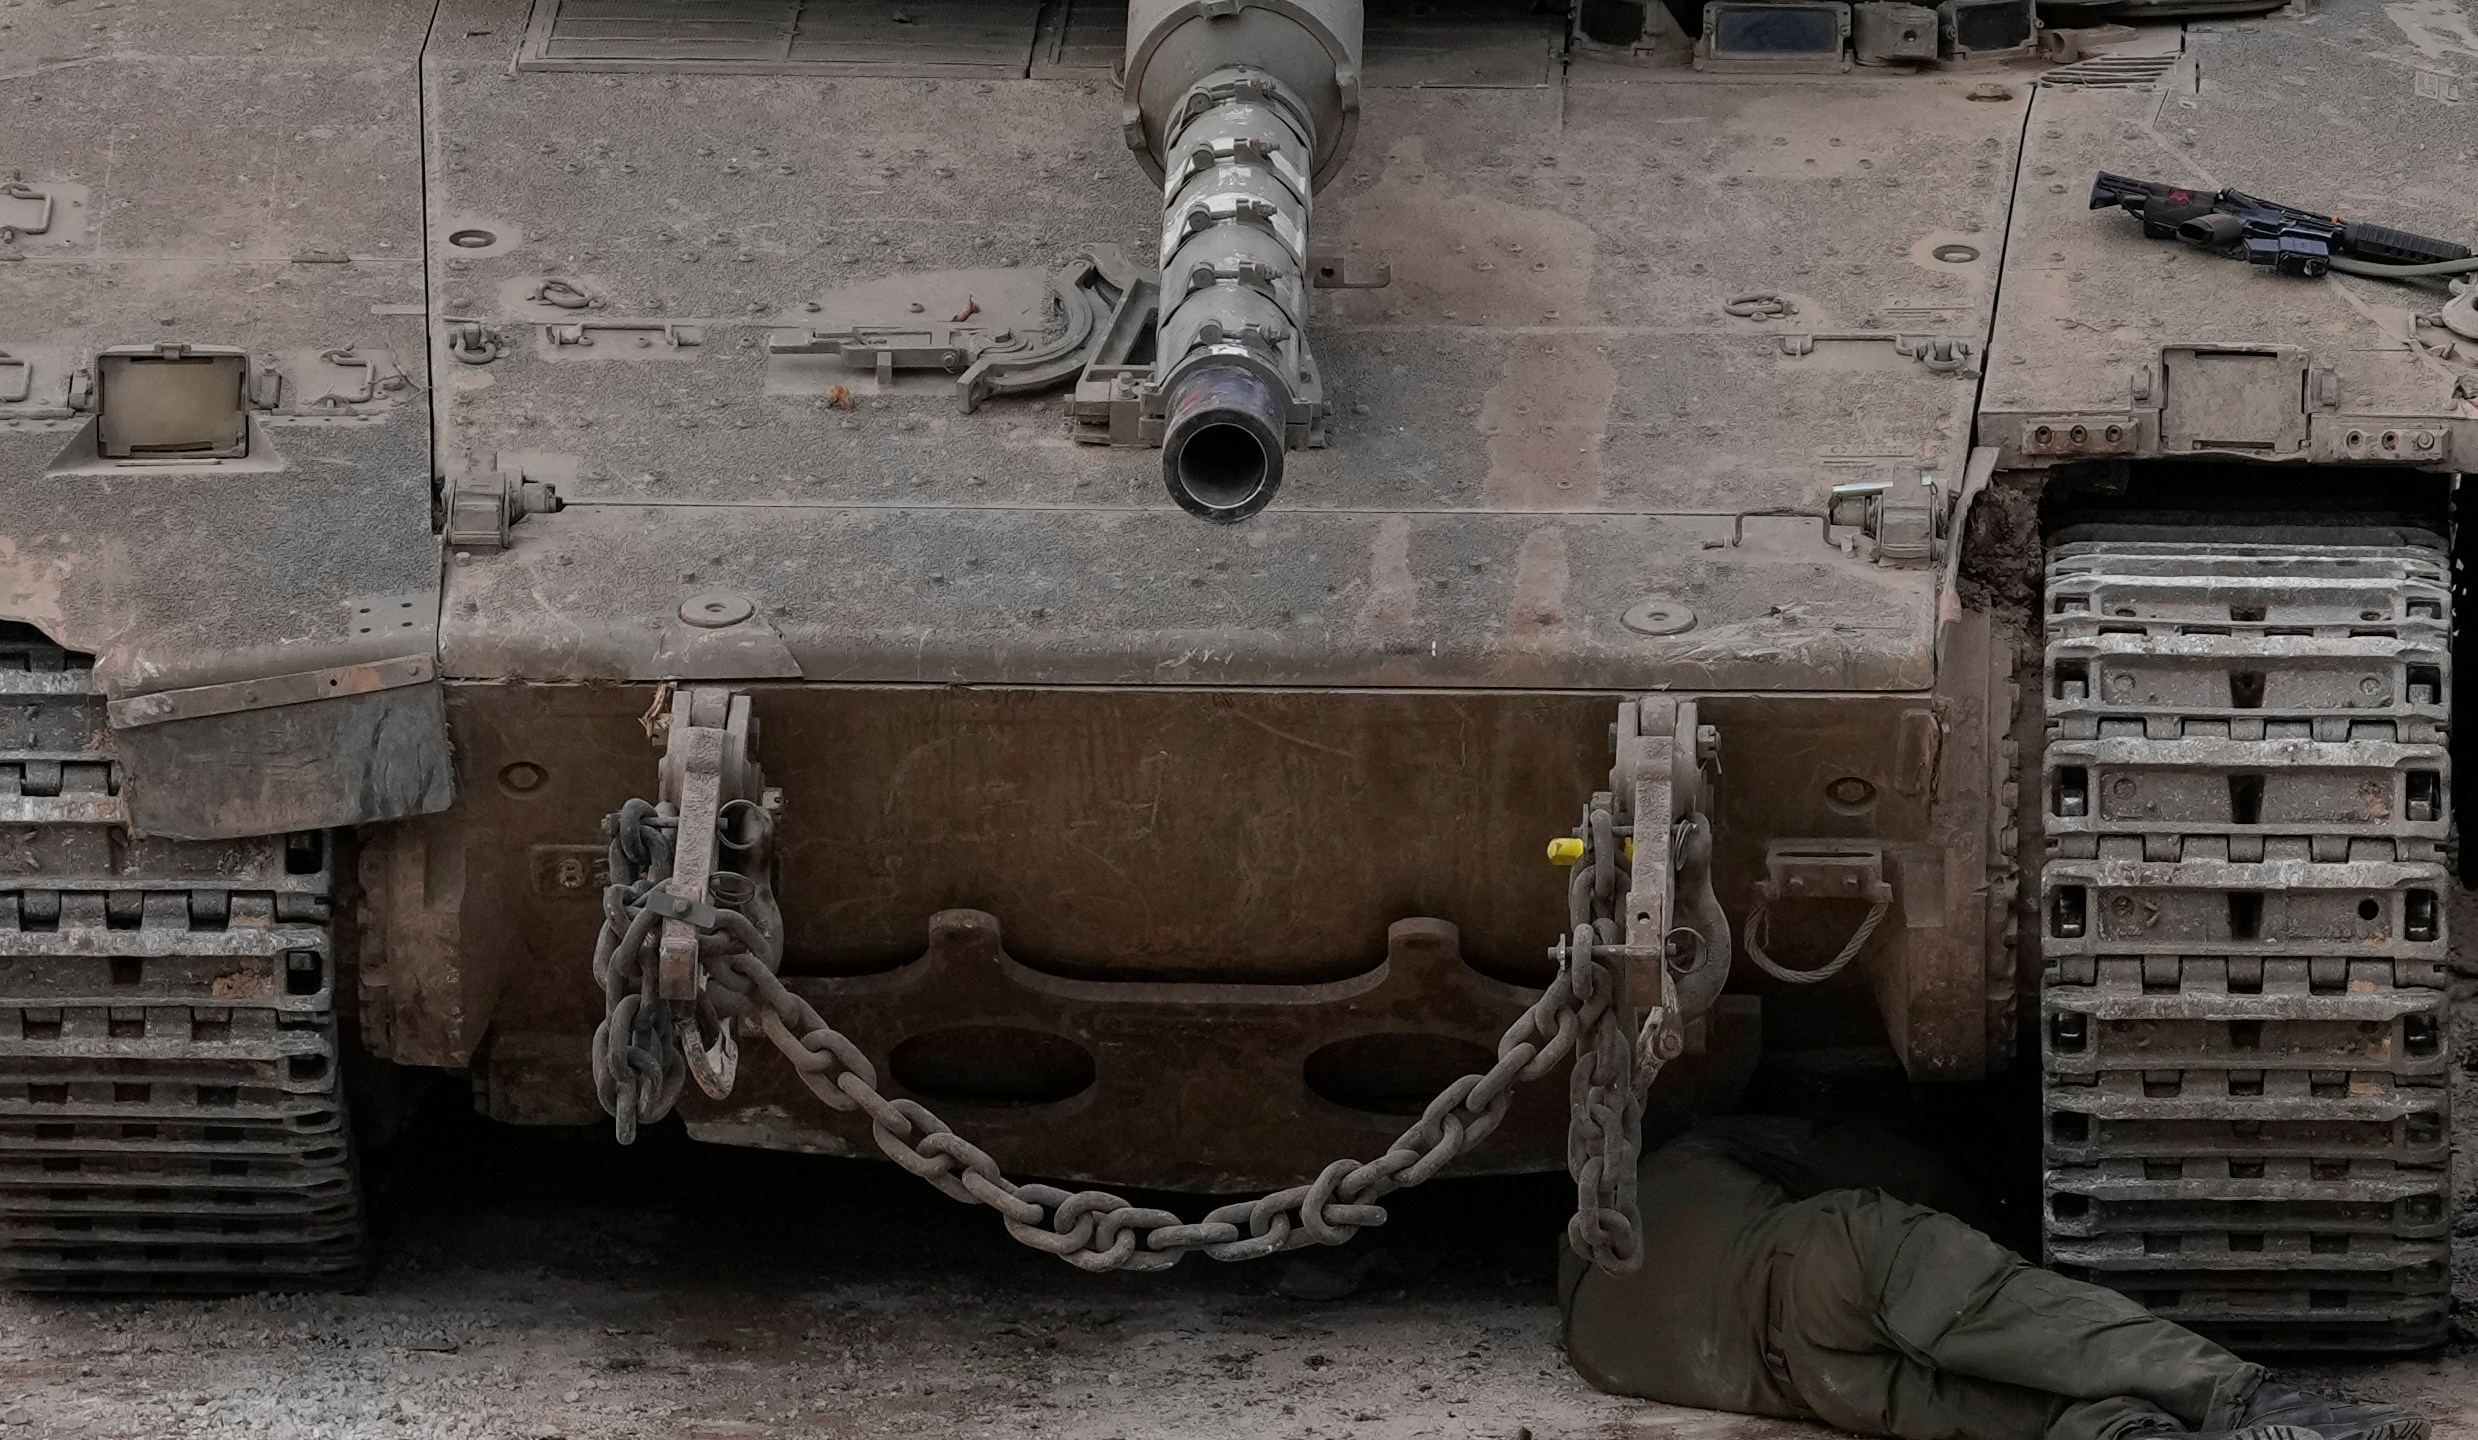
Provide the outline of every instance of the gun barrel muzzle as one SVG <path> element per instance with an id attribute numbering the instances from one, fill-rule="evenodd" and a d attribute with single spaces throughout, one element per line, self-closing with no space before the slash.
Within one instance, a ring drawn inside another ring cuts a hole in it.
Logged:
<path id="1" fill-rule="evenodd" d="M 1269 503 L 1282 482 L 1286 448 L 1287 403 L 1282 390 L 1248 364 L 1207 362 L 1190 367 L 1172 382 L 1167 397 L 1162 456 L 1164 480 L 1171 496 L 1182 508 L 1208 521 L 1231 523 L 1251 517 Z"/>

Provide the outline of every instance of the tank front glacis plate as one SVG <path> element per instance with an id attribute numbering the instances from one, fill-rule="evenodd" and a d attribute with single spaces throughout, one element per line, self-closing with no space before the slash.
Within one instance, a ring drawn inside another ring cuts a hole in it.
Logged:
<path id="1" fill-rule="evenodd" d="M 524 519 L 509 550 L 466 554 L 450 567 L 444 664 L 456 677 L 550 679 L 724 676 L 882 681 L 1915 689 L 1931 682 L 1932 572 L 1878 565 L 1827 540 L 1823 504 L 1837 482 L 1959 483 L 2023 103 L 2018 80 L 1976 100 L 1984 75 L 1755 79 L 1583 61 L 1514 67 L 1494 41 L 1475 84 L 1438 38 L 1396 48 L 1374 27 L 1356 151 L 1317 203 L 1317 240 L 1393 272 L 1388 289 L 1318 294 L 1310 334 L 1334 411 L 1325 447 L 1293 453 L 1281 497 L 1256 521 L 1226 530 L 1192 521 L 1162 491 L 1156 452 L 1074 444 L 1055 393 L 958 410 L 950 377 L 788 365 L 768 344 L 870 309 L 926 327 L 981 309 L 1039 317 L 1039 277 L 1092 242 L 1152 260 L 1161 197 L 1125 150 L 1101 46 L 1068 47 L 1025 80 L 510 70 L 524 5 L 464 0 L 448 5 L 429 50 L 430 206 L 440 409 L 452 468 L 516 470 L 557 485 L 566 509 Z M 749 621 L 708 631 L 680 619 L 682 602 L 710 590 L 747 602 Z M 487 365 L 453 363 L 446 321 L 484 322 L 504 347 Z M 1643 635 L 1621 617 L 1655 596 L 1693 609 L 1692 630 Z M 535 300 L 550 277 L 590 298 L 582 311 Z M 581 323 L 609 328 L 576 346 L 551 327 Z"/>
<path id="2" fill-rule="evenodd" d="M 341 24 L 333 7 L 315 4 L 12 9 L 0 39 L 0 106 L 16 181 L 52 203 L 0 199 L 0 226 L 50 225 L 0 242 L 0 535 L 0 616 L 36 624 L 63 645 L 97 655 L 97 677 L 113 696 L 433 653 L 440 554 L 430 526 L 429 431 L 419 386 L 424 342 L 416 60 L 430 13 L 426 4 L 371 0 Z M 76 453 L 93 422 L 96 357 L 107 348 L 218 346 L 246 352 L 254 381 L 248 457 L 192 463 L 170 455 L 117 466 Z"/>
<path id="3" fill-rule="evenodd" d="M 2457 393 L 2478 388 L 2478 352 L 2416 319 L 2437 309 L 2439 291 L 2356 277 L 2294 278 L 2171 240 L 2147 240 L 2135 215 L 2087 207 L 2098 171 L 2208 191 L 2229 188 L 2286 205 L 2468 244 L 2478 240 L 2466 179 L 2478 131 L 2448 96 L 2478 88 L 2478 56 L 2422 19 L 2417 6 L 2322 4 L 2305 20 L 2285 14 L 2146 36 L 2146 47 L 2174 57 L 2155 81 L 2095 90 L 2044 83 L 2035 92 L 2009 241 L 1994 353 L 1979 417 L 1981 443 L 2000 448 L 2006 467 L 2088 458 L 2170 455 L 2211 448 L 2259 459 L 2402 463 L 2429 469 L 2465 468 L 2478 450 L 2478 417 Z"/>

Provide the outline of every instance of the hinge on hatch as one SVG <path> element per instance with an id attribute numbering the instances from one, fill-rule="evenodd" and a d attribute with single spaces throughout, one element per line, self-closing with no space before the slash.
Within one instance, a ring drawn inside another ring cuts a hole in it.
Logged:
<path id="1" fill-rule="evenodd" d="M 1782 356 L 1795 359 L 1814 353 L 1819 343 L 1888 343 L 1896 355 L 1916 361 L 1927 370 L 1941 374 L 1970 373 L 1971 358 L 1976 352 L 1973 341 L 1958 337 L 1871 330 L 1790 332 L 1773 336 L 1775 346 Z M 1758 296 L 1753 299 L 1774 299 L 1778 297 Z"/>
<path id="2" fill-rule="evenodd" d="M 558 512 L 565 505 L 551 484 L 526 479 L 520 470 L 496 469 L 466 471 L 450 479 L 445 489 L 445 541 L 452 550 L 499 550 L 508 547 L 512 527 L 527 515 Z"/>
<path id="3" fill-rule="evenodd" d="M 1828 501 L 1825 520 L 1827 542 L 1854 555 L 1871 548 L 1873 560 L 1888 564 L 1922 564 L 1932 560 L 1940 548 L 1946 517 L 1946 501 L 1934 476 L 1921 475 L 1917 484 L 1876 481 L 1835 485 Z"/>

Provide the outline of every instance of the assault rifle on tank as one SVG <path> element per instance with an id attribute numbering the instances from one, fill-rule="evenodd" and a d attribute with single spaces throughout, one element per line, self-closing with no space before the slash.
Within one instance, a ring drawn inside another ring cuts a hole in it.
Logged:
<path id="1" fill-rule="evenodd" d="M 2148 239 L 2179 239 L 2213 251 L 2242 251 L 2249 261 L 2288 275 L 2319 277 L 2333 269 L 2398 278 L 2445 272 L 2407 267 L 2447 266 L 2450 270 L 2474 269 L 2471 247 L 2383 226 L 2318 214 L 2228 189 L 2204 191 L 2100 172 L 2091 193 L 2090 209 L 2119 207 L 2137 216 Z"/>

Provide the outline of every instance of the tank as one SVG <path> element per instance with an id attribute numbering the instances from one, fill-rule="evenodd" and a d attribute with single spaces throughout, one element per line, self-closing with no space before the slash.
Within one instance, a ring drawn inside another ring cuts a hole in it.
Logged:
<path id="1" fill-rule="evenodd" d="M 2251 1350 L 2418 1347 L 2444 1334 L 2452 1129 L 2446 1106 L 2458 471 L 2478 449 L 2478 323 L 2438 274 L 2303 273 L 2395 231 L 2467 241 L 2471 57 L 2438 20 L 2363 0 L 2240 19 L 2014 0 L 1585 0 L 1576 11 L 1495 0 L 374 0 L 10 10 L 0 51 L 12 170 L 0 206 L 0 1276 L 30 1289 L 223 1290 L 350 1283 L 367 1257 L 357 1163 L 422 1077 L 454 1073 L 506 1123 L 679 1125 L 699 1141 L 895 1159 L 1036 1245 L 1096 1270 L 1341 1243 L 1428 1175 L 1574 1170 L 1580 1249 L 1631 1263 L 1631 1153 L 1644 1113 L 1730 1107 L 1756 1069 L 1872 1053 L 1917 1085 L 2027 1077 L 1982 1143 L 2042 1151 L 2046 1257 Z M 2228 189 L 2302 208 L 2287 218 L 2208 206 Z M 1217 1198 L 1148 1208 L 1111 1187 Z"/>

